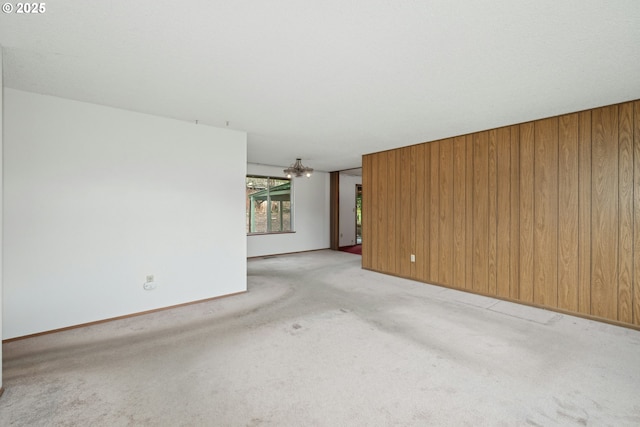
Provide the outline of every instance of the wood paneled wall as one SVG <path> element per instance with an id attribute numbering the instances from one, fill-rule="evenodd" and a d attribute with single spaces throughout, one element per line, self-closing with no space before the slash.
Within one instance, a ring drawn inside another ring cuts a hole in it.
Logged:
<path id="1" fill-rule="evenodd" d="M 340 205 L 339 207 L 340 196 L 339 192 L 340 186 L 340 174 L 339 170 L 334 172 L 330 172 L 330 249 L 335 250 L 339 250 L 339 241 L 340 229 L 339 225 Z"/>
<path id="2" fill-rule="evenodd" d="M 637 326 L 640 322 L 640 101 L 635 101 L 363 156 L 363 268 L 474 292 Z"/>

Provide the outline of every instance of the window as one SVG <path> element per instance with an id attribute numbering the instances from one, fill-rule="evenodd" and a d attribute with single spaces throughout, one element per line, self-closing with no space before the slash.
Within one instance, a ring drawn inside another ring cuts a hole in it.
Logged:
<path id="1" fill-rule="evenodd" d="M 276 178 L 256 176 L 246 176 L 246 229 L 248 234 L 259 233 L 266 233 L 289 232 L 293 231 L 292 222 L 291 180 L 284 178 Z"/>

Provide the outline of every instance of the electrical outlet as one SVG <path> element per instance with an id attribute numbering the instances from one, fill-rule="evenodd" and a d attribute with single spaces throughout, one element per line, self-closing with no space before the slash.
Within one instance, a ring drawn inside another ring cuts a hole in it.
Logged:
<path id="1" fill-rule="evenodd" d="M 148 291 L 153 290 L 156 288 L 156 283 L 154 282 L 145 282 L 143 285 L 143 289 Z"/>
<path id="2" fill-rule="evenodd" d="M 148 291 L 156 289 L 157 285 L 157 284 L 154 280 L 154 276 L 155 275 L 151 274 L 150 275 L 146 275 L 146 280 L 144 284 L 143 285 L 143 289 Z"/>
<path id="3" fill-rule="evenodd" d="M 411 254 L 410 257 L 411 262 L 414 263 L 416 262 L 415 254 Z"/>

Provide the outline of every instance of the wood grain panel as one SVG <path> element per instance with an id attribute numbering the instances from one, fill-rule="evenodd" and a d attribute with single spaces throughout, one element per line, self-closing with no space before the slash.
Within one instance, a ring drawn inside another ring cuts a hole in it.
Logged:
<path id="1" fill-rule="evenodd" d="M 431 252 L 430 252 L 432 236 L 431 235 L 430 218 L 431 210 L 430 206 L 431 200 L 431 144 L 425 143 L 424 146 L 424 172 L 423 179 L 425 183 L 424 194 L 425 199 L 424 201 L 425 205 L 424 214 L 425 239 L 424 246 L 424 274 L 426 282 L 431 282 Z"/>
<path id="2" fill-rule="evenodd" d="M 578 162 L 578 114 L 572 114 L 559 117 L 558 170 L 559 211 L 558 216 L 559 227 L 558 250 L 558 307 L 566 310 L 577 311 L 578 307 L 578 223 L 579 219 L 578 192 L 579 169 Z"/>
<path id="3" fill-rule="evenodd" d="M 415 210 L 416 244 L 415 249 L 416 261 L 415 265 L 416 271 L 416 278 L 423 281 L 427 280 L 425 273 L 425 245 L 428 241 L 425 231 L 425 185 L 427 181 L 424 179 L 425 169 L 425 144 L 418 144 L 416 150 L 416 171 L 415 169 L 416 181 Z"/>
<path id="4" fill-rule="evenodd" d="M 388 152 L 380 153 L 378 164 L 378 180 L 377 184 L 379 201 L 378 210 L 378 218 L 377 241 L 381 243 L 377 247 L 377 258 L 378 262 L 377 269 L 380 271 L 389 271 L 388 258 L 389 247 L 385 244 L 388 234 L 388 224 L 394 224 L 395 217 L 389 209 L 388 190 Z"/>
<path id="5" fill-rule="evenodd" d="M 533 302 L 534 288 L 533 290 L 534 264 L 534 165 L 535 153 L 534 149 L 535 123 L 531 122 L 520 125 L 520 238 L 520 285 L 519 294 L 522 301 L 529 302 Z"/>
<path id="6" fill-rule="evenodd" d="M 515 299 L 519 299 L 519 256 L 519 245 L 520 241 L 519 237 L 520 227 L 519 215 L 520 207 L 519 191 L 520 181 L 520 126 L 510 126 L 510 133 L 511 174 L 510 183 L 510 200 L 511 204 L 510 209 L 510 285 L 510 298 Z"/>
<path id="7" fill-rule="evenodd" d="M 474 168 L 473 135 L 465 135 L 466 157 L 466 198 L 465 238 L 466 244 L 465 255 L 466 259 L 465 288 L 471 290 L 473 287 L 473 246 L 474 242 L 473 235 L 473 220 L 474 222 L 473 210 Z"/>
<path id="8" fill-rule="evenodd" d="M 370 177 L 372 168 L 371 165 L 371 155 L 364 155 L 362 158 L 362 194 L 362 268 L 371 269 L 370 257 L 371 247 L 372 243 L 369 230 L 371 208 L 370 205 L 372 197 L 371 190 Z"/>
<path id="9" fill-rule="evenodd" d="M 578 313 L 591 314 L 591 182 L 592 184 L 591 175 L 591 111 L 579 112 L 579 195 L 578 199 L 579 221 L 578 237 L 579 241 L 579 251 L 578 255 L 579 263 Z"/>
<path id="10" fill-rule="evenodd" d="M 440 242 L 438 241 L 439 233 L 439 180 L 439 165 L 440 141 L 430 142 L 431 159 L 430 178 L 431 187 L 430 198 L 430 233 L 431 237 L 430 246 L 430 281 L 434 283 L 439 283 L 439 256 Z"/>
<path id="11" fill-rule="evenodd" d="M 411 191 L 411 169 L 410 165 L 411 161 L 411 147 L 406 147 L 401 150 L 401 202 L 400 207 L 401 217 L 398 218 L 401 229 L 401 249 L 398 255 L 401 261 L 401 269 L 399 274 L 404 277 L 410 277 L 411 273 L 410 251 L 411 239 L 411 200 L 412 196 Z"/>
<path id="12" fill-rule="evenodd" d="M 496 168 L 497 190 L 497 206 L 496 239 L 497 248 L 496 269 L 496 291 L 498 296 L 505 297 L 510 297 L 510 275 L 511 229 L 511 128 L 508 127 L 497 129 L 497 159 Z"/>
<path id="13" fill-rule="evenodd" d="M 618 250 L 618 137 L 618 110 L 617 106 L 596 109 L 592 111 L 592 251 L 591 314 L 602 317 L 612 319 L 617 319 Z"/>
<path id="14" fill-rule="evenodd" d="M 474 164 L 473 165 L 474 182 L 473 195 L 473 213 L 474 217 L 473 232 L 473 290 L 484 293 L 488 293 L 489 287 L 488 267 L 489 263 L 488 259 L 489 241 L 489 149 L 488 132 L 481 132 L 473 135 Z"/>
<path id="15" fill-rule="evenodd" d="M 465 251 L 466 247 L 465 233 L 466 203 L 466 147 L 465 136 L 453 138 L 453 275 L 451 285 L 457 288 L 464 288 L 466 277 L 466 255 Z"/>
<path id="16" fill-rule="evenodd" d="M 397 183 L 394 195 L 396 199 L 395 210 L 395 217 L 397 220 L 395 224 L 394 238 L 394 250 L 395 256 L 394 274 L 399 275 L 402 270 L 402 265 L 403 261 L 401 256 L 402 250 L 402 235 L 405 225 L 401 224 L 402 212 L 402 202 L 403 198 L 402 189 L 402 180 L 403 150 L 401 149 L 396 150 L 395 166 L 396 172 L 396 183 Z"/>
<path id="17" fill-rule="evenodd" d="M 417 152 L 417 145 L 411 146 L 410 159 L 410 198 L 409 221 L 411 228 L 409 251 L 411 257 L 411 253 L 415 258 L 416 250 L 416 212 L 417 206 L 416 202 L 417 182 L 416 172 Z M 416 261 L 410 263 L 410 278 L 417 278 L 417 274 Z"/>
<path id="18" fill-rule="evenodd" d="M 394 217 L 397 219 L 396 223 L 392 226 L 393 234 L 393 250 L 396 255 L 396 258 L 392 266 L 394 273 L 392 274 L 400 274 L 401 266 L 401 257 L 402 249 L 401 238 L 403 231 L 403 225 L 400 224 L 402 217 L 402 173 L 400 169 L 402 168 L 401 161 L 401 154 L 400 150 L 395 150 L 394 179 L 395 184 L 392 188 L 394 193 L 390 196 L 394 199 Z"/>
<path id="19" fill-rule="evenodd" d="M 633 323 L 633 285 L 632 281 L 633 263 L 633 103 L 624 103 L 619 106 L 618 130 L 619 144 L 619 191 L 618 195 L 619 205 L 619 224 L 618 233 L 619 237 L 618 248 L 619 257 L 618 270 L 619 274 L 618 287 L 618 320 L 627 323 Z"/>
<path id="20" fill-rule="evenodd" d="M 368 175 L 368 183 L 369 189 L 367 193 L 370 197 L 366 208 L 371 212 L 367 216 L 368 219 L 367 224 L 367 235 L 370 242 L 368 246 L 368 256 L 369 260 L 368 264 L 371 269 L 375 269 L 374 255 L 377 251 L 375 246 L 380 243 L 375 240 L 375 224 L 377 216 L 377 209 L 376 207 L 378 198 L 376 194 L 375 179 L 374 173 L 376 165 L 374 160 L 375 158 L 373 155 L 368 158 L 369 171 Z M 363 193 L 364 191 L 364 185 L 363 187 Z"/>
<path id="21" fill-rule="evenodd" d="M 372 195 L 370 222 L 371 224 L 369 229 L 371 237 L 371 268 L 375 270 L 379 270 L 378 261 L 378 246 L 384 243 L 380 240 L 378 232 L 378 221 L 380 200 L 378 183 L 379 181 L 379 172 L 380 154 L 376 154 L 372 155 L 371 164 L 371 181 L 369 194 Z"/>
<path id="22" fill-rule="evenodd" d="M 398 171 L 396 159 L 398 154 L 397 150 L 392 150 L 379 155 L 386 156 L 387 170 L 386 180 L 388 184 L 388 199 L 385 207 L 388 224 L 388 230 L 383 243 L 387 249 L 386 266 L 386 271 L 397 275 L 399 271 L 396 264 L 397 252 L 397 241 L 402 231 L 398 226 L 398 222 L 399 191 L 401 188 L 401 184 L 398 178 Z"/>
<path id="23" fill-rule="evenodd" d="M 640 100 L 634 103 L 634 194 L 634 261 L 633 284 L 633 324 L 640 325 Z"/>
<path id="24" fill-rule="evenodd" d="M 440 203 L 439 224 L 439 283 L 444 285 L 451 286 L 453 279 L 453 203 L 454 199 L 453 186 L 453 139 L 440 140 L 439 182 L 440 194 L 439 199 Z"/>
<path id="25" fill-rule="evenodd" d="M 535 126 L 534 199 L 535 206 L 534 231 L 534 257 L 536 261 L 534 269 L 534 302 L 551 307 L 557 307 L 557 280 L 558 262 L 557 258 L 558 238 L 558 117 L 537 121 Z"/>
<path id="26" fill-rule="evenodd" d="M 488 192 L 489 196 L 488 207 L 488 293 L 492 295 L 496 295 L 497 279 L 497 129 L 493 129 L 488 132 L 489 145 L 488 150 Z"/>
<path id="27" fill-rule="evenodd" d="M 371 198 L 371 215 L 368 216 L 371 218 L 369 229 L 371 230 L 371 267 L 374 271 L 378 269 L 378 246 L 380 242 L 378 239 L 378 206 L 380 203 L 380 199 L 378 196 L 378 163 L 379 155 L 371 155 L 371 190 L 370 194 L 375 196 Z"/>

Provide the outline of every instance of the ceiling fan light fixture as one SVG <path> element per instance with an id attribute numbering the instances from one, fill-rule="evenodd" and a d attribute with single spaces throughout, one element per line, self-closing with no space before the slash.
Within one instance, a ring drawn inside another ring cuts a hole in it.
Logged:
<path id="1" fill-rule="evenodd" d="M 314 169 L 309 167 L 305 167 L 301 162 L 301 158 L 297 158 L 295 163 L 288 168 L 283 170 L 287 178 L 292 178 L 293 176 L 298 177 L 306 176 L 307 178 L 311 177 L 312 173 L 313 173 Z"/>

